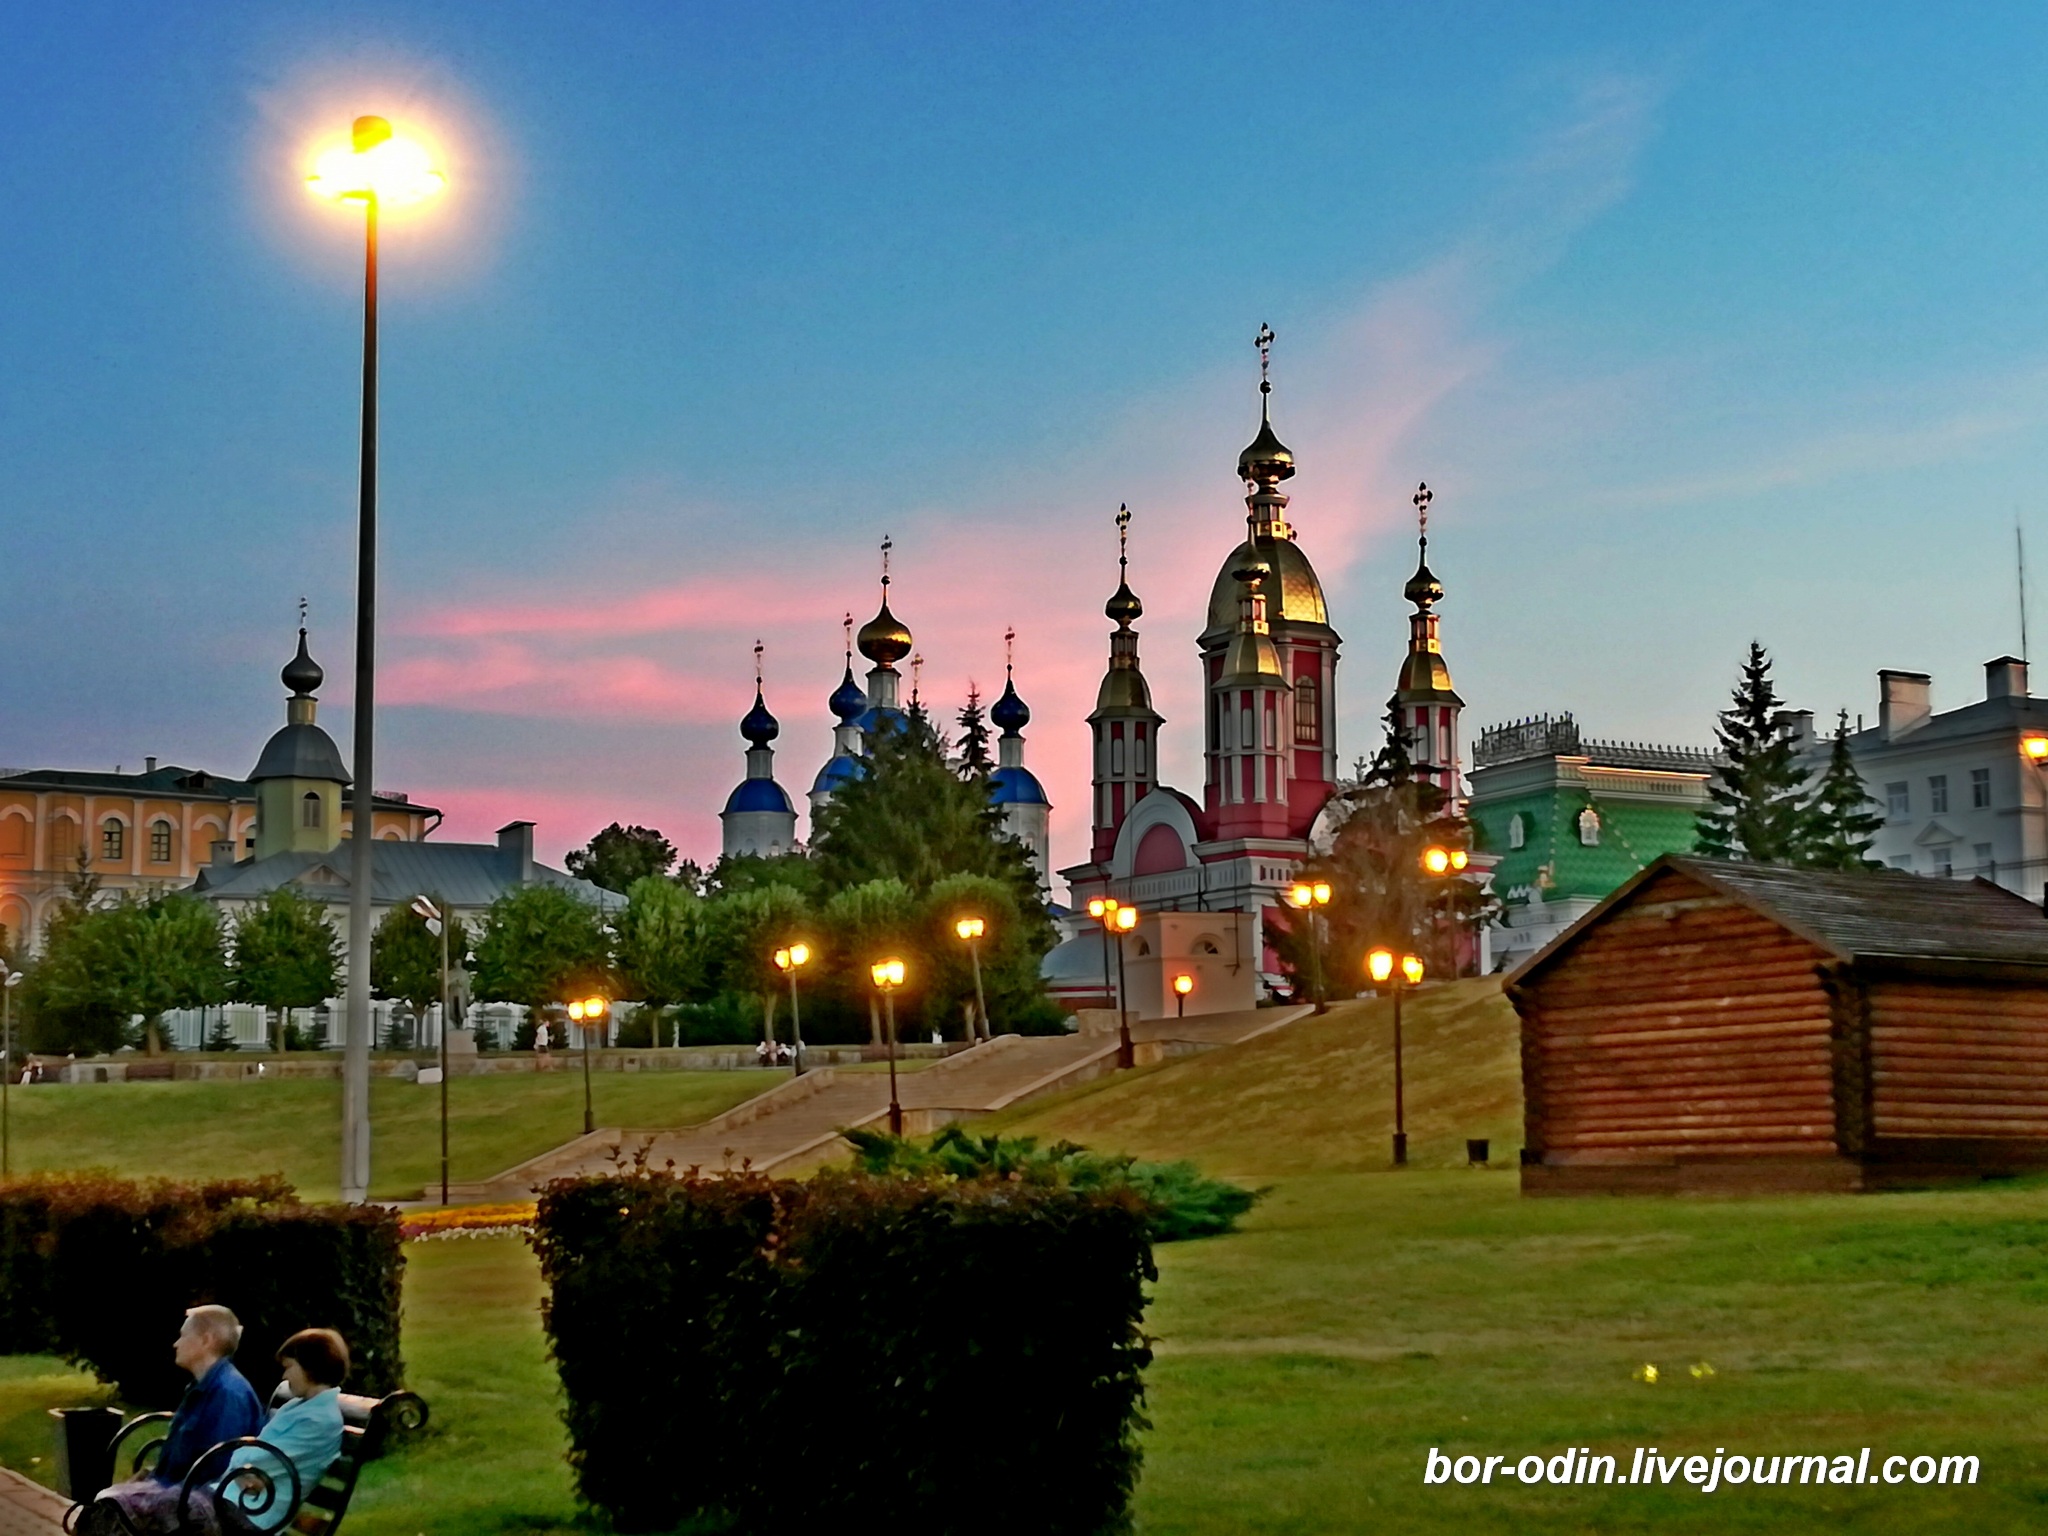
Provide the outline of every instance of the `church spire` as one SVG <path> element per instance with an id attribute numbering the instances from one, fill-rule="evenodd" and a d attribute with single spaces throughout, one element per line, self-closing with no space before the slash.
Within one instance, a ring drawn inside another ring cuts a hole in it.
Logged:
<path id="1" fill-rule="evenodd" d="M 1132 627 L 1144 608 L 1128 582 L 1130 508 L 1121 506 L 1115 518 L 1119 539 L 1119 586 L 1105 607 L 1105 613 L 1117 626 L 1110 636 L 1110 652 L 1095 711 L 1089 717 L 1095 742 L 1094 860 L 1106 860 L 1124 816 L 1155 783 L 1156 733 L 1162 718 L 1153 709 L 1148 685 L 1140 668 L 1137 631 Z"/>
<path id="2" fill-rule="evenodd" d="M 1246 483 L 1248 516 L 1252 538 L 1292 539 L 1293 533 L 1283 514 L 1290 498 L 1278 490 L 1279 483 L 1295 475 L 1294 456 L 1273 430 L 1270 409 L 1270 354 L 1275 335 L 1269 325 L 1262 325 L 1255 341 L 1260 357 L 1261 426 L 1255 438 L 1241 453 L 1238 468 L 1239 477 Z"/>
<path id="3" fill-rule="evenodd" d="M 1423 482 L 1412 497 L 1418 520 L 1418 567 L 1402 590 L 1411 605 L 1409 651 L 1403 662 L 1394 701 L 1408 733 L 1410 750 L 1418 774 L 1454 799 L 1461 794 L 1461 761 L 1458 725 L 1462 707 L 1442 651 L 1437 606 L 1444 598 L 1444 589 L 1427 564 L 1428 520 L 1434 492 Z"/>

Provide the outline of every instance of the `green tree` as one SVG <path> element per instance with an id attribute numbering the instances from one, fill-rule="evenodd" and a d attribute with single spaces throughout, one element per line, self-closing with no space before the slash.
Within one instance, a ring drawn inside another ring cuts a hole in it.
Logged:
<path id="1" fill-rule="evenodd" d="M 768 885 L 757 889 L 726 893 L 707 903 L 704 912 L 710 987 L 716 990 L 748 997 L 759 1002 L 764 1034 L 772 1029 L 786 980 L 771 962 L 774 951 L 800 938 L 815 944 L 812 911 L 800 892 L 787 885 Z"/>
<path id="2" fill-rule="evenodd" d="M 286 1050 L 290 1044 L 289 1011 L 316 1007 L 337 992 L 341 976 L 341 943 L 327 917 L 325 904 L 307 897 L 291 886 L 279 886 L 242 910 L 233 919 L 232 991 L 237 999 L 275 1012 L 278 1051 Z"/>
<path id="3" fill-rule="evenodd" d="M 885 877 L 842 889 L 825 903 L 820 916 L 828 967 L 824 989 L 845 1009 L 868 1016 L 871 1043 L 881 1044 L 883 1036 L 881 1007 L 872 984 L 870 967 L 877 960 L 894 957 L 906 960 L 908 997 L 919 998 L 929 985 L 929 938 L 920 901 L 903 881 Z M 899 1005 L 899 1023 L 908 1017 Z"/>
<path id="4" fill-rule="evenodd" d="M 530 1011 L 521 1039 L 531 1039 L 529 1031 L 548 1007 L 592 991 L 611 991 L 611 942 L 601 912 L 569 891 L 553 885 L 536 884 L 509 891 L 491 905 L 475 948 L 475 995 L 481 1000 L 520 1003 Z"/>
<path id="5" fill-rule="evenodd" d="M 659 1022 L 664 1011 L 677 1005 L 702 1000 L 710 990 L 706 934 L 705 902 L 692 888 L 658 876 L 645 876 L 628 887 L 626 906 L 614 916 L 615 954 L 622 992 L 644 1004 L 649 1014 L 650 1043 L 660 1045 Z"/>
<path id="6" fill-rule="evenodd" d="M 1039 973 L 1040 962 L 1057 938 L 1051 924 L 1037 904 L 1025 909 L 1009 882 L 982 875 L 951 875 L 936 883 L 924 901 L 918 938 L 928 972 L 920 1014 L 924 1027 L 949 1035 L 963 1026 L 975 997 L 973 957 L 968 943 L 959 937 L 956 925 L 963 918 L 981 918 L 985 933 L 979 943 L 980 969 L 992 1033 L 1049 1033 L 1062 1027 L 1062 1011 L 1045 996 Z"/>
<path id="7" fill-rule="evenodd" d="M 226 1000 L 230 987 L 218 912 L 209 902 L 187 895 L 154 893 L 139 895 L 124 892 L 116 905 L 95 915 L 108 929 L 100 958 L 123 1013 L 142 1016 L 145 1049 L 153 1056 L 162 1052 L 161 1016 L 168 1009 L 198 1007 Z"/>
<path id="8" fill-rule="evenodd" d="M 1777 718 L 1782 704 L 1770 677 L 1771 662 L 1762 645 L 1753 641 L 1728 709 L 1720 714 L 1717 735 L 1724 758 L 1707 790 L 1712 804 L 1697 817 L 1695 851 L 1706 856 L 1764 863 L 1795 864 L 1805 862 L 1811 831 L 1805 776 L 1797 760 L 1796 743 Z"/>
<path id="9" fill-rule="evenodd" d="M 985 780 L 994 765 L 988 747 L 989 735 L 985 712 L 982 706 L 978 689 L 970 687 L 967 702 L 957 716 L 960 732 L 957 743 L 959 773 L 964 778 L 979 778 Z"/>
<path id="10" fill-rule="evenodd" d="M 595 835 L 586 847 L 567 854 L 565 863 L 568 873 L 623 895 L 635 881 L 649 875 L 666 875 L 676 860 L 676 850 L 664 836 L 654 829 L 638 826 L 627 827 L 614 822 Z"/>
<path id="11" fill-rule="evenodd" d="M 814 903 L 823 899 L 824 890 L 822 876 L 815 862 L 802 853 L 793 852 L 770 857 L 747 854 L 720 857 L 698 891 L 707 897 L 779 886 L 793 889 L 808 902 Z"/>
<path id="12" fill-rule="evenodd" d="M 27 970 L 17 1001 L 23 1041 L 31 1051 L 52 1054 L 101 1054 L 121 1045 L 128 1016 L 105 958 L 112 929 L 105 914 L 90 905 L 92 888 L 82 893 L 75 886 L 53 910 L 45 930 L 42 954 Z"/>
<path id="13" fill-rule="evenodd" d="M 1855 766 L 1848 747 L 1849 728 L 1846 709 L 1839 714 L 1827 766 L 1809 801 L 1809 838 L 1803 861 L 1813 867 L 1848 870 L 1883 868 L 1882 863 L 1867 856 L 1876 836 L 1884 824 L 1884 817 L 1873 809 L 1874 804 Z"/>
<path id="14" fill-rule="evenodd" d="M 380 998 L 403 1000 L 410 1008 L 415 1019 L 423 1019 L 430 1008 L 441 1001 L 443 941 L 408 903 L 390 908 L 372 933 L 371 972 L 373 993 Z M 460 917 L 452 917 L 448 935 L 447 960 L 450 978 L 469 961 L 470 934 Z M 427 893 L 436 909 L 448 914 L 450 906 L 439 895 Z"/>

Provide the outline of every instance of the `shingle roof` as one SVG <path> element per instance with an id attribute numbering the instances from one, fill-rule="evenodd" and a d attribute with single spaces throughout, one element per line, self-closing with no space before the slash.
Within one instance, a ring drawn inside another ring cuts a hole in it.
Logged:
<path id="1" fill-rule="evenodd" d="M 456 908 L 483 908 L 519 884 L 509 856 L 497 845 L 377 840 L 372 861 L 372 901 L 376 906 L 397 905 L 424 893 L 438 895 Z M 204 868 L 193 889 L 215 899 L 256 899 L 281 886 L 298 881 L 305 893 L 342 901 L 349 890 L 350 849 L 346 841 L 330 853 L 281 853 L 239 863 L 227 870 Z M 535 862 L 531 867 L 533 882 L 558 886 L 607 911 L 624 903 L 617 894 Z"/>

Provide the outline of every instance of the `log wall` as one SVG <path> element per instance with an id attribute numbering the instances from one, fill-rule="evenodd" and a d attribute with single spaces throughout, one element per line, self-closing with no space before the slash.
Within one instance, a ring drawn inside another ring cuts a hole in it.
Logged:
<path id="1" fill-rule="evenodd" d="M 1909 1150 L 1882 1145 L 1900 1141 L 2022 1141 L 2032 1143 L 2038 1159 L 2048 1159 L 2048 989 L 2016 983 L 1992 984 L 1929 980 L 1880 979 L 1865 988 L 1869 1035 L 1871 1126 L 1875 1152 Z"/>

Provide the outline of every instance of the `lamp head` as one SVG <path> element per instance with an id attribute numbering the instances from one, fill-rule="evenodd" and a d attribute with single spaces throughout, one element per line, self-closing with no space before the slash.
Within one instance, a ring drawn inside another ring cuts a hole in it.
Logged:
<path id="1" fill-rule="evenodd" d="M 17 970 L 7 972 L 4 982 L 0 982 L 0 986 L 11 989 L 19 985 L 23 980 L 23 973 Z"/>
<path id="2" fill-rule="evenodd" d="M 2048 761 L 2048 737 L 2040 736 L 2026 736 L 2023 741 L 2023 748 L 2028 758 L 2037 763 Z"/>
<path id="3" fill-rule="evenodd" d="M 1312 896 L 1316 906 L 1328 905 L 1332 897 L 1332 887 L 1327 881 L 1318 881 L 1312 885 Z"/>
<path id="4" fill-rule="evenodd" d="M 1455 849 L 1451 851 L 1450 858 L 1451 867 L 1453 871 L 1463 871 L 1469 864 L 1469 855 L 1464 849 Z"/>
<path id="5" fill-rule="evenodd" d="M 871 974 L 877 987 L 886 991 L 902 985 L 907 971 L 904 962 L 899 958 L 892 957 L 875 963 L 871 967 Z"/>
<path id="6" fill-rule="evenodd" d="M 1115 925 L 1120 932 L 1128 932 L 1136 927 L 1139 917 L 1139 911 L 1133 906 L 1122 906 L 1115 910 Z"/>
<path id="7" fill-rule="evenodd" d="M 390 123 L 381 117 L 367 116 L 354 120 L 350 144 L 329 149 L 318 156 L 307 185 L 315 194 L 339 201 L 374 202 L 380 206 L 395 207 L 421 202 L 437 194 L 445 185 L 446 177 L 433 168 L 426 148 L 416 142 L 396 135 Z"/>
<path id="8" fill-rule="evenodd" d="M 1403 977 L 1410 986 L 1419 984 L 1424 974 L 1424 963 L 1420 957 L 1411 954 L 1402 956 L 1401 966 Z"/>
<path id="9" fill-rule="evenodd" d="M 1451 856 L 1448 850 L 1439 846 L 1431 846 L 1423 853 L 1421 861 L 1423 869 L 1429 874 L 1439 876 L 1443 875 L 1451 868 Z"/>
<path id="10" fill-rule="evenodd" d="M 1385 984 L 1393 973 L 1395 958 L 1391 951 L 1383 948 L 1376 948 L 1367 955 L 1367 971 L 1374 984 Z"/>
<path id="11" fill-rule="evenodd" d="M 414 897 L 409 909 L 416 915 L 430 922 L 438 919 L 441 915 L 436 905 L 424 895 Z"/>
<path id="12" fill-rule="evenodd" d="M 1311 885 L 1305 884 L 1294 884 L 1290 889 L 1287 898 L 1290 904 L 1298 908 L 1308 907 L 1313 900 L 1313 891 Z"/>
<path id="13" fill-rule="evenodd" d="M 811 956 L 811 949 L 806 943 L 798 942 L 791 945 L 788 950 L 789 961 L 792 966 L 800 967 L 808 963 Z"/>
<path id="14" fill-rule="evenodd" d="M 778 969 L 785 971 L 789 970 L 793 962 L 790 950 L 786 948 L 779 948 L 773 952 L 772 961 Z"/>
<path id="15" fill-rule="evenodd" d="M 566 1006 L 570 1020 L 580 1022 L 584 1016 L 584 1003 L 580 1000 L 573 1000 Z"/>
<path id="16" fill-rule="evenodd" d="M 1087 910 L 1091 918 L 1100 920 L 1108 908 L 1108 903 L 1102 898 L 1094 898 L 1089 901 Z"/>
<path id="17" fill-rule="evenodd" d="M 955 925 L 957 935 L 964 940 L 980 939 L 985 933 L 985 920 L 979 917 L 961 918 Z"/>
<path id="18" fill-rule="evenodd" d="M 1183 973 L 1175 976 L 1173 983 L 1173 988 L 1176 993 L 1184 997 L 1191 993 L 1194 988 L 1194 980 L 1191 975 Z"/>

